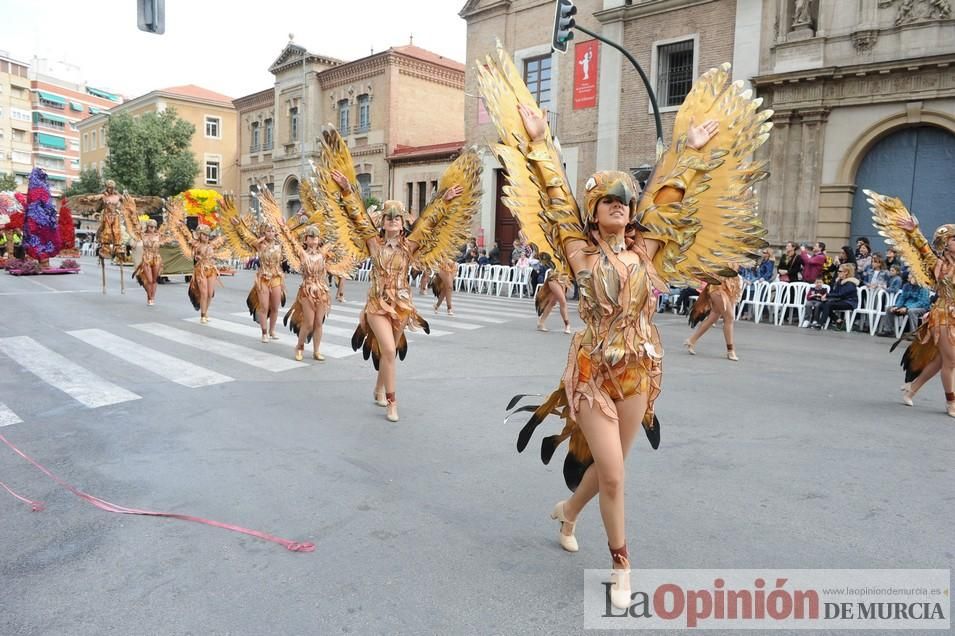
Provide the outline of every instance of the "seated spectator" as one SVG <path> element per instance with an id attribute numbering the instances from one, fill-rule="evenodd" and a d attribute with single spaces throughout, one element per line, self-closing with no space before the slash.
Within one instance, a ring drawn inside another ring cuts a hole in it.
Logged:
<path id="1" fill-rule="evenodd" d="M 867 242 L 863 242 L 858 245 L 857 253 L 855 257 L 856 265 L 856 273 L 863 275 L 871 267 L 872 255 Z"/>
<path id="2" fill-rule="evenodd" d="M 802 246 L 799 256 L 802 261 L 802 270 L 803 280 L 808 281 L 813 281 L 821 275 L 827 258 L 825 251 L 826 246 L 824 242 L 818 242 L 814 245 L 812 254 L 809 253 L 805 245 Z"/>
<path id="3" fill-rule="evenodd" d="M 677 299 L 676 308 L 679 315 L 686 315 L 688 314 L 692 298 L 699 296 L 700 292 L 698 289 L 687 287 L 680 291 Z"/>
<path id="4" fill-rule="evenodd" d="M 762 252 L 762 257 L 755 270 L 755 280 L 761 280 L 767 282 L 771 282 L 775 277 L 776 272 L 775 271 L 773 250 L 771 248 L 767 248 Z"/>
<path id="5" fill-rule="evenodd" d="M 856 247 L 854 253 L 854 255 L 857 262 L 861 256 L 867 256 L 871 253 L 871 246 L 868 237 L 858 237 L 856 240 Z M 861 269 L 857 267 L 856 272 L 858 273 Z M 863 248 L 865 248 L 865 254 L 863 254 Z"/>
<path id="6" fill-rule="evenodd" d="M 511 266 L 517 266 L 518 261 L 527 254 L 523 241 L 519 237 L 514 239 L 511 256 Z"/>
<path id="7" fill-rule="evenodd" d="M 801 325 L 802 328 L 808 328 L 811 326 L 818 329 L 820 325 L 821 306 L 828 296 L 828 288 L 825 286 L 821 277 L 814 281 L 813 286 L 808 291 L 806 299 L 806 305 L 804 311 L 804 319 Z"/>
<path id="8" fill-rule="evenodd" d="M 779 273 L 779 280 L 783 282 L 796 282 L 800 280 L 800 275 L 802 268 L 802 261 L 798 255 L 795 243 L 789 241 L 786 245 L 783 253 L 780 257 L 778 262 L 777 269 Z"/>
<path id="9" fill-rule="evenodd" d="M 491 249 L 487 256 L 488 256 L 489 264 L 494 265 L 500 264 L 500 250 L 498 241 L 494 241 Z"/>
<path id="10" fill-rule="evenodd" d="M 916 284 L 915 275 L 909 274 L 908 281 L 903 285 L 901 293 L 896 299 L 894 304 L 887 309 L 887 315 L 880 325 L 878 336 L 894 336 L 894 329 L 898 326 L 900 321 L 903 323 L 912 315 L 912 328 L 916 326 L 920 317 L 928 310 L 931 301 L 929 290 Z"/>
<path id="11" fill-rule="evenodd" d="M 757 278 L 757 271 L 755 267 L 740 267 L 738 274 L 744 281 L 749 282 L 754 282 Z"/>
<path id="12" fill-rule="evenodd" d="M 858 302 L 857 290 L 860 283 L 858 279 L 854 277 L 855 267 L 850 264 L 844 264 L 838 267 L 836 279 L 820 309 L 820 316 L 814 328 L 820 329 L 827 321 L 831 321 L 833 326 L 838 329 L 844 327 L 844 322 L 840 319 L 833 320 L 833 312 L 856 309 Z"/>
<path id="13" fill-rule="evenodd" d="M 884 269 L 883 258 L 881 254 L 876 253 L 872 255 L 869 268 L 862 272 L 862 279 L 867 287 L 871 289 L 886 289 L 888 286 L 888 272 Z"/>
<path id="14" fill-rule="evenodd" d="M 485 249 L 481 248 L 478 253 L 478 259 L 477 261 L 478 265 L 482 267 L 489 264 L 490 260 Z"/>
<path id="15" fill-rule="evenodd" d="M 898 267 L 899 272 L 903 274 L 903 278 L 907 278 L 907 273 L 904 273 L 905 268 L 901 258 L 899 258 L 894 248 L 888 247 L 886 250 L 884 261 L 884 265 L 887 270 L 891 270 L 892 266 Z"/>
<path id="16" fill-rule="evenodd" d="M 887 286 L 887 290 L 890 294 L 894 294 L 902 290 L 903 278 L 901 274 L 900 268 L 898 265 L 894 265 L 889 268 L 889 273 Z"/>

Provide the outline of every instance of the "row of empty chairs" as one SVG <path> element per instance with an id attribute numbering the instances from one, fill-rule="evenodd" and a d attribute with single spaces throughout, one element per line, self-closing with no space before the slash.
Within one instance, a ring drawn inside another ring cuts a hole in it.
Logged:
<path id="1" fill-rule="evenodd" d="M 454 290 L 461 292 L 523 298 L 530 294 L 530 274 L 533 268 L 527 267 L 522 268 L 499 265 L 489 265 L 481 266 L 475 263 L 461 263 L 457 265 L 457 270 L 454 282 Z M 360 266 L 356 273 L 355 278 L 360 281 L 367 281 L 370 275 L 371 267 L 371 259 L 366 259 Z M 415 285 L 420 282 L 420 278 L 411 280 L 411 284 Z"/>

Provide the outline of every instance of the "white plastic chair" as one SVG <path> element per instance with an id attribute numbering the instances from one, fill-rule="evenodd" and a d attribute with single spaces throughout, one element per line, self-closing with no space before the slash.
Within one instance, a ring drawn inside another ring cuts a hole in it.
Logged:
<path id="1" fill-rule="evenodd" d="M 366 281 L 369 279 L 370 273 L 372 267 L 372 263 L 371 259 L 367 259 L 362 262 L 356 274 L 356 280 L 361 281 Z"/>
<path id="2" fill-rule="evenodd" d="M 805 282 L 784 283 L 774 304 L 774 321 L 776 326 L 781 326 L 785 320 L 786 314 L 795 310 L 798 321 L 797 326 L 804 321 L 806 298 L 811 285 Z"/>
<path id="3" fill-rule="evenodd" d="M 503 290 L 506 289 L 507 296 L 510 297 L 517 291 L 519 297 L 523 298 L 527 288 L 531 268 L 527 267 L 524 268 L 512 267 L 508 273 L 508 280 L 499 285 L 498 291 L 498 295 L 503 295 Z"/>
<path id="4" fill-rule="evenodd" d="M 778 310 L 778 304 L 782 302 L 783 297 L 786 292 L 786 287 L 790 284 L 785 282 L 774 282 L 768 284 L 766 292 L 766 298 L 758 307 L 754 307 L 754 323 L 760 322 L 764 310 L 771 312 L 774 323 Z"/>
<path id="5" fill-rule="evenodd" d="M 870 335 L 875 335 L 880 322 L 886 315 L 886 308 L 888 305 L 889 299 L 888 292 L 884 289 L 880 288 L 878 289 L 866 289 L 866 301 L 864 305 L 860 305 L 853 313 L 852 317 L 853 323 L 860 315 L 863 319 L 862 327 L 868 323 Z"/>
<path id="6" fill-rule="evenodd" d="M 762 312 L 762 308 L 766 303 L 768 299 L 769 289 L 769 283 L 759 280 L 747 284 L 743 291 L 742 298 L 737 307 L 736 319 L 739 320 L 744 312 L 747 306 L 751 308 L 753 316 L 754 322 L 758 322 L 757 317 Z"/>

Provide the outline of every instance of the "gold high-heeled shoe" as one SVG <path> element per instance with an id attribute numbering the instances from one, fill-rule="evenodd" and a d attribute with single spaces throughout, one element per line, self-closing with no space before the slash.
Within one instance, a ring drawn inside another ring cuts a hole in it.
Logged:
<path id="1" fill-rule="evenodd" d="M 739 360 L 732 345 L 727 347 L 727 359 L 734 361 L 739 361 Z"/>
<path id="2" fill-rule="evenodd" d="M 303 350 L 299 348 L 295 348 L 295 355 L 294 357 L 296 361 L 302 361 L 303 359 Z"/>
<path id="3" fill-rule="evenodd" d="M 387 407 L 387 403 L 384 392 L 380 393 L 376 392 L 373 395 L 373 400 L 376 405 L 383 407 Z"/>
<path id="4" fill-rule="evenodd" d="M 567 501 L 560 501 L 555 506 L 551 514 L 551 518 L 560 522 L 559 535 L 559 544 L 565 551 L 572 552 L 577 552 L 579 549 L 578 543 L 574 534 L 575 522 L 568 521 L 564 514 L 564 506 Z M 568 526 L 570 531 L 569 535 L 563 534 L 564 523 Z"/>
<path id="5" fill-rule="evenodd" d="M 325 357 L 319 352 L 315 351 L 314 353 L 313 351 L 313 358 L 318 361 L 324 361 Z"/>
<path id="6" fill-rule="evenodd" d="M 695 348 L 695 343 L 692 343 L 688 338 L 683 344 L 687 351 L 691 355 L 696 355 Z"/>

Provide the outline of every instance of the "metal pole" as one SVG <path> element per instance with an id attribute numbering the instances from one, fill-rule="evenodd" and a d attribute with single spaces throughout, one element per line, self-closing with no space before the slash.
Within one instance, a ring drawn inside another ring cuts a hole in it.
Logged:
<path id="1" fill-rule="evenodd" d="M 656 99 L 655 93 L 644 71 L 635 58 L 624 48 L 620 45 L 582 26 L 575 24 L 574 28 L 616 49 L 624 55 L 631 63 L 637 71 L 641 78 L 648 92 L 654 114 L 657 137 L 657 145 L 660 149 L 663 144 L 663 134 L 662 125 L 659 108 Z"/>

